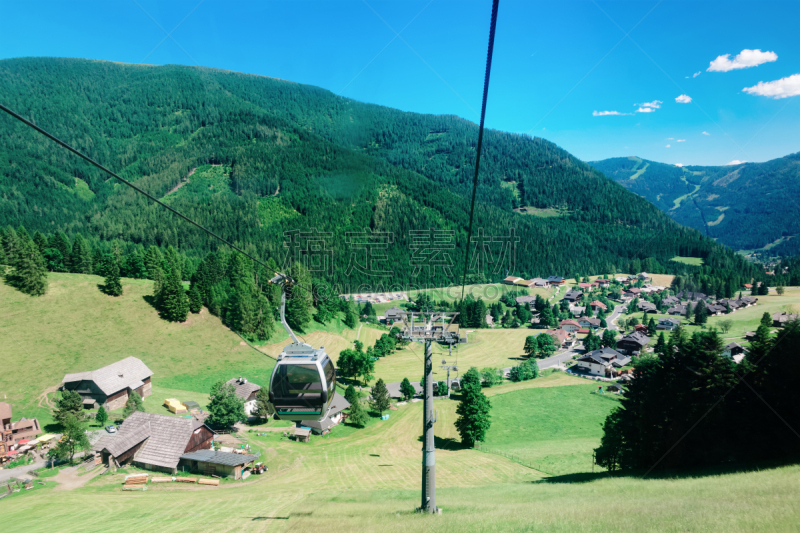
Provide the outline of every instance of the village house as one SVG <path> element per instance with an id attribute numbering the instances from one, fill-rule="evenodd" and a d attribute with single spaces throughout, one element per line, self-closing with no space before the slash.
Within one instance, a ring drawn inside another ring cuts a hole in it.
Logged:
<path id="1" fill-rule="evenodd" d="M 658 322 L 656 325 L 656 330 L 662 330 L 671 331 L 681 326 L 681 320 L 674 318 L 659 318 Z"/>
<path id="2" fill-rule="evenodd" d="M 583 292 L 576 290 L 569 290 L 566 294 L 563 299 L 569 302 L 573 303 L 582 299 L 583 297 Z"/>
<path id="3" fill-rule="evenodd" d="M 635 277 L 640 280 L 646 280 L 650 279 L 650 275 L 649 274 L 645 272 L 641 272 Z"/>
<path id="4" fill-rule="evenodd" d="M 590 291 L 592 287 L 591 283 L 582 282 L 578 284 L 578 288 L 583 292 Z"/>
<path id="5" fill-rule="evenodd" d="M 648 333 L 648 326 L 644 324 L 638 324 L 634 326 L 634 331 L 639 332 L 646 334 Z"/>
<path id="6" fill-rule="evenodd" d="M 602 278 L 598 278 L 596 281 L 597 284 L 601 287 L 607 287 L 610 285 L 611 281 L 607 279 Z"/>
<path id="7" fill-rule="evenodd" d="M 531 287 L 547 287 L 548 285 L 548 280 L 547 280 L 543 278 L 534 278 L 530 280 L 529 279 L 528 286 Z"/>
<path id="8" fill-rule="evenodd" d="M 672 307 L 667 310 L 667 314 L 672 315 L 685 316 L 687 311 L 687 309 L 685 305 L 677 305 Z"/>
<path id="9" fill-rule="evenodd" d="M 624 336 L 617 343 L 617 349 L 622 353 L 631 355 L 639 353 L 644 350 L 650 340 L 648 336 L 640 332 L 634 332 Z"/>
<path id="10" fill-rule="evenodd" d="M 776 313 L 772 315 L 773 325 L 775 327 L 784 327 L 787 323 L 795 321 L 799 319 L 800 315 L 783 312 L 781 313 Z"/>
<path id="11" fill-rule="evenodd" d="M 145 398 L 151 395 L 152 391 L 150 379 L 153 373 L 142 361 L 135 357 L 129 357 L 97 370 L 68 374 L 63 379 L 63 389 L 75 391 L 79 393 L 83 399 L 83 405 L 85 409 L 99 408 L 102 404 L 109 411 L 120 409 L 125 405 L 131 392 L 135 391 L 140 397 Z"/>
<path id="12" fill-rule="evenodd" d="M 242 479 L 244 473 L 252 467 L 259 456 L 219 451 L 211 449 L 204 449 L 184 454 L 180 457 L 178 470 L 182 472 L 191 472 L 208 476 L 213 476 L 223 478 L 232 477 L 236 480 Z"/>
<path id="13" fill-rule="evenodd" d="M 103 463 L 110 466 L 129 464 L 148 470 L 165 472 L 175 474 L 182 455 L 204 449 L 211 448 L 214 435 L 213 431 L 201 421 L 191 418 L 183 418 L 137 411 L 130 415 L 122 424 L 116 434 L 104 435 L 92 448 L 98 453 Z"/>
<path id="14" fill-rule="evenodd" d="M 560 286 L 564 285 L 566 281 L 565 278 L 558 276 L 551 276 L 547 278 L 547 281 L 550 286 Z"/>
<path id="15" fill-rule="evenodd" d="M 723 348 L 722 355 L 723 356 L 730 358 L 736 363 L 740 363 L 745 356 L 747 351 L 744 347 L 739 344 L 735 342 L 731 342 Z"/>
<path id="16" fill-rule="evenodd" d="M 676 297 L 683 301 L 684 300 L 692 301 L 705 300 L 709 298 L 709 296 L 703 293 L 699 292 L 680 291 L 680 292 L 676 294 Z"/>
<path id="17" fill-rule="evenodd" d="M 589 304 L 593 311 L 597 312 L 598 311 L 602 309 L 603 313 L 607 311 L 607 306 L 603 303 L 597 300 L 593 301 Z"/>
<path id="18" fill-rule="evenodd" d="M 601 327 L 601 320 L 593 317 L 580 317 L 577 321 L 582 328 L 587 328 L 596 329 Z"/>
<path id="19" fill-rule="evenodd" d="M 235 393 L 237 396 L 243 400 L 245 413 L 249 416 L 253 415 L 257 411 L 256 401 L 257 393 L 262 387 L 249 381 L 246 378 L 240 377 L 237 379 L 231 379 L 226 384 L 234 387 Z"/>
<path id="20" fill-rule="evenodd" d="M 664 305 L 667 306 L 671 306 L 675 305 L 680 304 L 680 299 L 674 296 L 669 295 L 671 296 L 667 296 L 661 300 Z"/>
<path id="21" fill-rule="evenodd" d="M 515 285 L 518 281 L 522 281 L 522 278 L 515 276 L 509 276 L 505 278 L 504 278 L 501 283 L 503 284 L 510 285 Z"/>
<path id="22" fill-rule="evenodd" d="M 588 353 L 577 359 L 576 367 L 583 369 L 589 374 L 604 377 L 614 375 L 616 369 L 626 366 L 630 361 L 630 357 L 625 356 L 612 348 L 605 347 Z"/>
<path id="23" fill-rule="evenodd" d="M 556 347 L 563 347 L 567 342 L 571 336 L 568 332 L 562 329 L 549 329 L 544 332 L 552 337 Z"/>
<path id="24" fill-rule="evenodd" d="M 327 417 L 321 421 L 311 420 L 302 421 L 300 426 L 310 428 L 313 433 L 321 435 L 329 433 L 332 428 L 342 422 L 343 418 L 343 411 L 352 405 L 342 395 L 336 392 L 332 401 Z"/>
<path id="25" fill-rule="evenodd" d="M 571 304 L 569 304 L 568 308 L 571 313 L 575 316 L 579 316 L 585 313 L 586 311 L 586 306 L 579 306 Z"/>
<path id="26" fill-rule="evenodd" d="M 643 300 L 638 302 L 637 306 L 640 311 L 652 313 L 657 313 L 657 308 L 654 303 L 647 301 Z"/>
<path id="27" fill-rule="evenodd" d="M 560 328 L 570 333 L 576 333 L 580 328 L 580 324 L 575 320 L 564 320 L 560 322 Z"/>
<path id="28" fill-rule="evenodd" d="M 710 316 L 719 316 L 727 313 L 727 308 L 724 306 L 716 304 L 710 304 L 706 302 L 705 303 L 707 311 Z"/>

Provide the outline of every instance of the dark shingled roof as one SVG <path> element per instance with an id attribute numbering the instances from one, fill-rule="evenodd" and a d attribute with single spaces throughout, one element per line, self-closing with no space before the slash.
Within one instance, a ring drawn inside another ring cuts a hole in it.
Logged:
<path id="1" fill-rule="evenodd" d="M 233 466 L 237 466 L 249 463 L 258 459 L 258 456 L 218 451 L 210 450 L 200 450 L 181 455 L 179 459 L 198 461 L 220 465 Z"/>
<path id="2" fill-rule="evenodd" d="M 262 387 L 254 383 L 250 382 L 245 379 L 243 383 L 238 379 L 235 378 L 230 380 L 225 384 L 231 385 L 234 387 L 236 395 L 246 401 L 252 393 L 257 392 Z"/>

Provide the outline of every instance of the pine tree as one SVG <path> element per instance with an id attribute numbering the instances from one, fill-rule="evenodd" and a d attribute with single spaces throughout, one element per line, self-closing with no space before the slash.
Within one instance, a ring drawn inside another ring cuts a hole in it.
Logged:
<path id="1" fill-rule="evenodd" d="M 350 405 L 348 417 L 347 419 L 349 423 L 359 427 L 363 427 L 367 424 L 369 420 L 369 416 L 368 414 L 359 401 L 354 402 Z"/>
<path id="2" fill-rule="evenodd" d="M 159 294 L 159 308 L 163 317 L 167 320 L 175 322 L 184 322 L 188 316 L 189 310 L 189 299 L 176 271 L 170 271 L 163 288 Z"/>
<path id="3" fill-rule="evenodd" d="M 390 398 L 388 390 L 383 380 L 379 379 L 372 388 L 371 393 L 372 399 L 370 403 L 372 408 L 376 411 L 378 411 L 382 416 L 384 411 L 388 410 L 390 406 Z"/>
<path id="4" fill-rule="evenodd" d="M 137 411 L 145 412 L 145 410 L 141 396 L 135 391 L 131 391 L 124 407 L 122 415 L 124 419 L 128 418 L 131 414 Z"/>
<path id="5" fill-rule="evenodd" d="M 107 272 L 105 279 L 104 288 L 105 293 L 112 296 L 121 296 L 123 293 L 123 289 L 121 284 L 119 264 L 115 256 L 110 256 L 110 264 L 108 265 Z"/>
<path id="6" fill-rule="evenodd" d="M 14 267 L 20 251 L 20 243 L 16 231 L 12 226 L 8 226 L 5 232 L 3 243 L 5 253 L 7 260 L 7 265 Z"/>
<path id="7" fill-rule="evenodd" d="M 81 234 L 77 234 L 74 241 L 70 255 L 70 272 L 76 273 L 89 274 L 93 273 L 91 250 L 87 242 L 82 236 Z"/>
<path id="8" fill-rule="evenodd" d="M 657 332 L 655 320 L 651 317 L 648 323 L 648 333 L 650 336 L 654 336 Z"/>
<path id="9" fill-rule="evenodd" d="M 404 399 L 408 400 L 412 398 L 416 395 L 416 391 L 408 378 L 406 376 L 401 383 L 400 387 L 400 391 Z"/>
<path id="10" fill-rule="evenodd" d="M 359 395 L 351 383 L 345 390 L 345 395 L 344 393 L 345 398 L 351 405 L 359 402 Z"/>
<path id="11" fill-rule="evenodd" d="M 83 417 L 83 400 L 78 392 L 70 390 L 62 390 L 60 398 L 56 400 L 55 404 L 56 406 L 53 412 L 53 418 L 58 422 L 63 425 L 68 415 L 80 418 Z"/>
<path id="12" fill-rule="evenodd" d="M 286 319 L 290 326 L 294 329 L 302 331 L 305 326 L 310 322 L 311 318 L 312 300 L 313 296 L 308 289 L 312 286 L 311 277 L 307 269 L 295 261 L 290 271 L 290 276 L 296 281 L 295 285 L 291 290 L 287 292 L 286 313 Z"/>
<path id="13" fill-rule="evenodd" d="M 108 415 L 103 405 L 101 405 L 98 410 L 97 415 L 96 413 L 95 419 L 101 427 L 105 425 L 108 420 Z"/>
<path id="14" fill-rule="evenodd" d="M 655 353 L 663 356 L 667 354 L 667 346 L 664 334 L 665 333 L 661 332 L 658 337 L 657 342 L 654 348 Z"/>
<path id="15" fill-rule="evenodd" d="M 195 313 L 199 313 L 202 308 L 202 300 L 198 289 L 196 284 L 192 283 L 191 287 L 188 293 L 189 305 L 190 312 Z"/>
<path id="16" fill-rule="evenodd" d="M 41 253 L 44 254 L 45 249 L 49 248 L 49 244 L 47 238 L 43 234 L 38 231 L 35 231 L 33 239 L 34 245 L 35 243 Z"/>
<path id="17" fill-rule="evenodd" d="M 704 324 L 707 322 L 708 312 L 707 307 L 705 303 L 701 301 L 697 306 L 695 310 L 695 324 Z"/>
<path id="18" fill-rule="evenodd" d="M 64 272 L 69 271 L 69 266 L 71 263 L 71 255 L 72 245 L 69 240 L 63 232 L 58 232 L 50 238 L 49 247 L 58 251 L 61 256 L 61 262 L 58 269 L 55 271 Z"/>
<path id="19" fill-rule="evenodd" d="M 478 441 L 483 441 L 491 425 L 491 418 L 490 414 L 491 404 L 481 390 L 480 382 L 465 381 L 462 386 L 462 398 L 456 410 L 458 417 L 455 424 L 464 445 L 472 447 Z"/>
<path id="20" fill-rule="evenodd" d="M 163 272 L 164 258 L 159 248 L 151 245 L 147 250 L 144 257 L 144 262 L 149 279 L 156 281 L 158 272 Z"/>
<path id="21" fill-rule="evenodd" d="M 760 321 L 760 324 L 765 326 L 768 327 L 772 326 L 772 319 L 769 313 L 768 312 L 764 312 Z"/>
<path id="22" fill-rule="evenodd" d="M 23 242 L 17 255 L 14 270 L 9 280 L 14 286 L 22 292 L 34 296 L 39 296 L 44 295 L 47 289 L 48 283 L 47 277 L 48 273 L 44 258 L 38 248 L 29 238 Z"/>

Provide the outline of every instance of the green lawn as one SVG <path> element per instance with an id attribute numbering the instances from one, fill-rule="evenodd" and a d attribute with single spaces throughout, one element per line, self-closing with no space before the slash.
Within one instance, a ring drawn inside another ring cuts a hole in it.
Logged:
<path id="1" fill-rule="evenodd" d="M 531 465 L 538 470 L 553 475 L 560 475 L 579 472 L 592 472 L 593 449 L 597 447 L 602 434 L 601 423 L 612 410 L 619 405 L 617 396 L 609 393 L 603 396 L 592 393 L 597 390 L 597 384 L 588 384 L 584 379 L 579 385 L 524 389 L 492 396 L 492 426 L 482 449 L 514 456 L 520 461 Z"/>

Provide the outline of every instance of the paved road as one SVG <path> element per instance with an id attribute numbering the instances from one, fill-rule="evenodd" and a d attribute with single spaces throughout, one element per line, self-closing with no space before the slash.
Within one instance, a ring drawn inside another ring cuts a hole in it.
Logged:
<path id="1" fill-rule="evenodd" d="M 618 326 L 616 323 L 616 321 L 625 310 L 628 307 L 625 305 L 617 305 L 614 310 L 611 316 L 607 318 L 606 322 L 608 326 L 608 329 L 615 330 L 619 330 Z"/>

